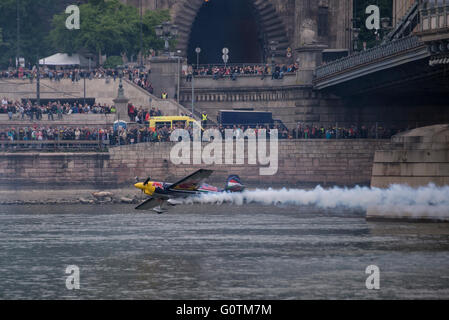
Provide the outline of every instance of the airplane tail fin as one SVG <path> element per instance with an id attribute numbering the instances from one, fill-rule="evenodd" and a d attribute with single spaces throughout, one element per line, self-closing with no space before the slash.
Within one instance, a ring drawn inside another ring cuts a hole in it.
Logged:
<path id="1" fill-rule="evenodd" d="M 227 178 L 227 179 L 225 187 L 225 191 L 230 192 L 240 192 L 244 191 L 245 187 L 241 182 L 240 177 L 236 175 L 232 175 Z"/>

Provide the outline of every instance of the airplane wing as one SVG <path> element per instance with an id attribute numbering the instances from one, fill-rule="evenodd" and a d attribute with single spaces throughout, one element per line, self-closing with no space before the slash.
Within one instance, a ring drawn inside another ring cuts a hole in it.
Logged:
<path id="1" fill-rule="evenodd" d="M 139 210 L 150 210 L 160 205 L 160 201 L 157 200 L 159 199 L 154 198 L 150 198 L 140 204 L 134 209 Z"/>
<path id="2" fill-rule="evenodd" d="M 213 172 L 213 170 L 200 169 L 194 173 L 188 176 L 173 184 L 169 187 L 170 190 L 183 191 L 196 191 L 201 185 Z"/>

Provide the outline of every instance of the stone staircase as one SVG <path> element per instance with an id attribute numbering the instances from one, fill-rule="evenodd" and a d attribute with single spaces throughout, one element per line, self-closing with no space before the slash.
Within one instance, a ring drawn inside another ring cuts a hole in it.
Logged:
<path id="1" fill-rule="evenodd" d="M 184 2 L 180 7 L 177 15 L 176 13 L 175 19 L 175 23 L 178 27 L 177 50 L 181 50 L 184 56 L 186 55 L 190 36 L 191 29 L 197 15 L 197 14 L 203 3 L 203 0 L 192 0 Z"/>
<path id="2" fill-rule="evenodd" d="M 133 88 L 148 96 L 148 100 L 151 99 L 152 105 L 163 111 L 163 115 L 173 115 L 186 114 L 190 114 L 191 110 L 178 103 L 173 99 L 162 99 L 155 96 L 150 93 L 127 79 L 123 81 Z M 199 115 L 194 114 L 194 118 L 197 120 L 200 119 Z"/>
<path id="3" fill-rule="evenodd" d="M 275 8 L 271 2 L 264 0 L 254 0 L 254 6 L 258 14 L 261 27 L 266 36 L 267 40 L 267 45 L 272 41 L 278 41 L 276 56 L 284 56 L 285 52 L 289 45 L 289 41 L 287 37 L 286 29 L 283 22 L 277 13 Z"/>

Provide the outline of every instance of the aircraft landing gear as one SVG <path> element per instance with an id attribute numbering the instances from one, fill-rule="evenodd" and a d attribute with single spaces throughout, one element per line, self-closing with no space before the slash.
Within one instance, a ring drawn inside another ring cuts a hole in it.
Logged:
<path id="1" fill-rule="evenodd" d="M 153 211 L 154 211 L 158 214 L 162 214 L 168 211 L 164 206 L 166 203 L 164 200 L 159 200 L 160 205 L 154 208 Z"/>

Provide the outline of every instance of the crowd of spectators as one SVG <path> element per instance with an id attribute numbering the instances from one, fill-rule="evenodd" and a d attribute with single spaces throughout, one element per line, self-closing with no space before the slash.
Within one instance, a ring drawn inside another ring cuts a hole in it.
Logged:
<path id="1" fill-rule="evenodd" d="M 40 75 L 41 79 L 48 79 L 52 81 L 60 81 L 64 79 L 69 79 L 74 83 L 81 81 L 84 77 L 89 80 L 96 79 L 111 79 L 115 81 L 119 78 L 120 72 L 116 69 L 95 68 L 89 71 L 84 69 L 76 68 L 60 68 L 58 69 L 46 67 L 42 67 L 40 70 Z M 149 81 L 149 77 L 151 70 L 142 69 L 130 67 L 123 69 L 123 77 L 152 94 L 155 92 L 151 82 Z M 14 69 L 3 71 L 0 70 L 0 79 L 27 79 L 32 83 L 37 77 L 37 68 L 29 69 L 23 69 L 22 67 L 21 71 Z"/>
<path id="2" fill-rule="evenodd" d="M 101 128 L 80 127 L 66 126 L 41 126 L 36 124 L 32 126 L 27 126 L 5 129 L 0 129 L 0 141 L 54 141 L 58 140 L 62 142 L 67 141 L 96 141 L 105 146 L 113 146 L 152 142 L 169 142 L 171 134 L 176 127 L 171 128 L 165 125 L 156 129 L 151 129 L 148 125 L 131 127 L 126 129 L 119 126 L 114 129 L 113 127 Z M 296 129 L 290 130 L 276 126 L 257 126 L 253 128 L 258 136 L 260 134 L 259 130 L 265 129 L 267 134 L 267 139 L 272 129 L 278 129 L 278 138 L 282 140 L 287 139 L 353 139 L 382 138 L 386 139 L 399 132 L 399 130 L 386 130 L 381 127 L 377 127 L 378 131 L 377 133 L 364 127 L 358 128 L 354 126 L 347 128 L 335 128 L 311 127 L 298 125 Z M 225 139 L 225 130 L 232 130 L 236 140 L 244 137 L 244 131 L 249 128 L 245 126 L 210 126 L 209 129 L 217 129 Z M 187 127 L 189 133 L 192 140 L 193 138 L 193 128 Z M 8 146 L 2 146 L 2 148 L 8 148 Z"/>
<path id="3" fill-rule="evenodd" d="M 388 139 L 400 132 L 406 129 L 391 128 L 387 128 L 381 125 L 373 125 L 369 128 L 363 125 L 359 127 L 355 125 L 344 127 L 329 126 L 327 127 L 322 126 L 306 125 L 299 124 L 288 134 L 297 139 L 377 139 L 375 138 L 384 139 Z"/>
<path id="4" fill-rule="evenodd" d="M 131 103 L 128 107 L 128 114 L 130 121 L 141 124 L 140 128 L 125 129 L 121 128 L 115 131 L 111 128 L 105 129 L 96 129 L 65 127 L 61 128 L 45 127 L 25 127 L 0 131 L 0 140 L 51 140 L 55 139 L 66 140 L 107 140 L 111 145 L 158 141 L 169 141 L 172 129 L 164 126 L 153 131 L 149 128 L 148 123 L 151 117 L 162 115 L 161 111 L 155 108 L 150 109 L 141 107 L 135 107 Z M 116 112 L 116 107 L 97 103 L 90 105 L 77 102 L 73 103 L 52 102 L 45 105 L 34 105 L 30 102 L 10 101 L 4 97 L 0 102 L 0 114 L 8 114 L 10 120 L 14 119 L 27 120 L 40 120 L 47 116 L 47 120 L 63 119 L 63 115 L 74 114 L 110 114 Z M 267 129 L 268 133 L 271 129 L 278 129 L 278 139 L 347 139 L 388 138 L 402 130 L 387 129 L 381 126 L 373 126 L 369 128 L 365 126 L 358 127 L 354 125 L 346 127 L 304 125 L 299 124 L 293 129 L 289 129 L 284 126 L 255 126 L 254 130 Z M 188 68 L 187 75 L 211 75 L 215 80 L 229 75 L 233 80 L 238 75 L 259 75 L 263 78 L 271 73 L 272 79 L 281 79 L 285 74 L 295 72 L 298 68 L 298 64 L 273 66 L 263 65 L 202 66 L 196 69 L 192 67 Z M 116 80 L 119 74 L 117 70 L 98 68 L 89 72 L 78 69 L 65 69 L 55 70 L 47 68 L 41 68 L 41 76 L 56 81 L 63 79 L 70 79 L 74 82 L 81 80 L 84 76 L 90 79 L 112 78 Z M 153 94 L 153 88 L 149 78 L 150 71 L 133 68 L 128 68 L 123 70 L 125 78 Z M 32 81 L 37 74 L 36 69 L 30 70 L 20 70 L 0 71 L 0 78 L 28 78 Z M 236 136 L 240 136 L 249 127 L 243 126 L 208 126 L 206 127 L 219 130 L 224 138 L 226 129 L 233 129 Z"/>
<path id="5" fill-rule="evenodd" d="M 270 74 L 272 79 L 282 79 L 285 74 L 292 73 L 296 72 L 299 68 L 298 64 L 284 65 L 286 64 L 274 66 L 267 64 L 265 65 L 239 65 L 217 66 L 209 65 L 196 68 L 192 66 L 189 67 L 187 73 L 187 81 L 191 81 L 192 74 L 195 76 L 213 76 L 213 79 L 216 80 L 226 77 L 231 77 L 231 79 L 236 80 L 237 76 L 242 75 L 259 75 L 263 79 Z"/>
<path id="6" fill-rule="evenodd" d="M 63 79 L 69 79 L 75 83 L 82 80 L 85 77 L 90 80 L 95 79 L 112 79 L 115 81 L 119 78 L 120 70 L 114 69 L 96 68 L 89 71 L 89 70 L 77 68 L 58 68 L 58 69 L 46 67 L 41 67 L 40 72 L 41 79 L 48 79 L 54 81 L 60 81 Z M 149 80 L 149 75 L 150 71 L 141 70 L 137 68 L 130 68 L 132 67 L 123 69 L 123 76 L 135 84 L 152 93 L 154 90 L 150 81 Z M 17 69 L 13 69 L 5 71 L 0 71 L 0 78 L 10 79 L 15 78 L 28 79 L 32 82 L 37 76 L 37 68 L 31 69 L 23 69 L 20 71 Z"/>
<path id="7" fill-rule="evenodd" d="M 389 139 L 394 135 L 405 130 L 399 129 L 388 129 L 382 126 L 374 125 L 369 128 L 365 126 L 358 127 L 354 125 L 346 127 L 329 126 L 325 128 L 324 126 L 313 126 L 298 124 L 295 128 L 289 129 L 283 125 L 270 125 L 264 126 L 260 125 L 254 126 L 237 125 L 231 126 L 206 126 L 207 128 L 218 129 L 221 133 L 224 140 L 226 129 L 231 129 L 235 131 L 238 131 L 237 136 L 241 135 L 250 127 L 254 129 L 256 133 L 261 129 L 265 129 L 269 133 L 272 129 L 276 129 L 278 132 L 278 139 L 358 139 Z"/>
<path id="8" fill-rule="evenodd" d="M 190 66 L 182 72 L 187 76 L 188 83 L 192 78 L 192 74 L 195 76 L 202 76 L 211 75 L 215 81 L 221 78 L 229 77 L 235 81 L 239 75 L 258 75 L 263 79 L 271 75 L 271 79 L 282 79 L 285 74 L 297 72 L 298 68 L 298 63 L 288 65 L 284 64 L 280 65 L 238 65 L 218 66 L 208 65 L 197 68 Z M 48 79 L 52 81 L 60 81 L 64 79 L 70 79 L 74 84 L 85 78 L 90 80 L 95 79 L 112 79 L 115 81 L 119 78 L 120 72 L 118 69 L 96 68 L 87 70 L 79 68 L 52 68 L 45 66 L 40 68 L 40 75 L 41 79 Z M 130 81 L 152 94 L 155 92 L 149 77 L 151 70 L 128 67 L 123 70 L 123 76 Z M 32 83 L 37 77 L 37 67 L 29 69 L 23 68 L 0 71 L 0 81 L 2 78 L 9 79 L 27 79 Z"/>
<path id="9" fill-rule="evenodd" d="M 147 124 L 151 117 L 158 117 L 163 115 L 161 111 L 157 108 L 153 107 L 150 111 L 148 108 L 144 108 L 141 106 L 138 108 L 136 107 L 132 104 L 128 104 L 128 115 L 131 122 L 135 122 L 141 124 Z"/>
<path id="10" fill-rule="evenodd" d="M 15 101 L 11 101 L 4 97 L 0 101 L 0 114 L 8 114 L 9 120 L 17 119 L 20 120 L 42 120 L 46 114 L 48 120 L 55 120 L 55 118 L 62 120 L 64 115 L 75 114 L 108 114 L 115 113 L 116 111 L 115 107 L 105 104 L 95 103 L 92 105 L 84 104 L 77 102 L 72 103 L 50 102 L 45 105 L 32 104 L 29 100 L 27 102 Z"/>
<path id="11" fill-rule="evenodd" d="M 0 128 L 0 140 L 3 141 L 7 140 L 12 141 L 51 141 L 58 140 L 65 141 L 70 140 L 83 141 L 108 140 L 112 129 L 97 129 L 85 127 L 72 127 L 66 126 L 62 127 L 42 126 L 34 125 L 36 126 L 28 126 L 16 128 L 12 128 L 1 130 Z"/>
<path id="12" fill-rule="evenodd" d="M 165 126 L 152 131 L 148 126 L 142 126 L 125 129 L 119 126 L 114 130 L 114 127 L 102 128 L 76 127 L 68 126 L 44 126 L 34 125 L 21 127 L 4 129 L 0 129 L 0 141 L 57 141 L 100 141 L 106 145 L 123 145 L 150 142 L 158 142 L 169 141 L 172 130 Z"/>
<path id="13" fill-rule="evenodd" d="M 124 72 L 125 77 L 127 77 L 129 81 L 133 82 L 133 83 L 147 91 L 151 94 L 153 94 L 154 90 L 152 84 L 149 80 L 150 70 L 149 71 L 141 70 L 137 68 L 132 68 L 128 69 L 125 69 Z"/>
<path id="14" fill-rule="evenodd" d="M 40 67 L 40 77 L 43 79 L 48 79 L 54 81 L 60 81 L 63 79 L 69 79 L 73 82 L 77 82 L 86 77 L 86 79 L 97 79 L 112 78 L 116 79 L 119 74 L 117 70 L 113 69 L 96 68 L 94 69 L 88 70 L 77 68 L 58 68 L 58 69 L 46 67 Z M 0 71 L 0 79 L 4 78 L 5 79 L 27 79 L 31 82 L 37 78 L 37 70 L 34 66 L 32 69 L 26 69 L 22 68 L 21 71 L 19 69 L 15 69 Z"/>

